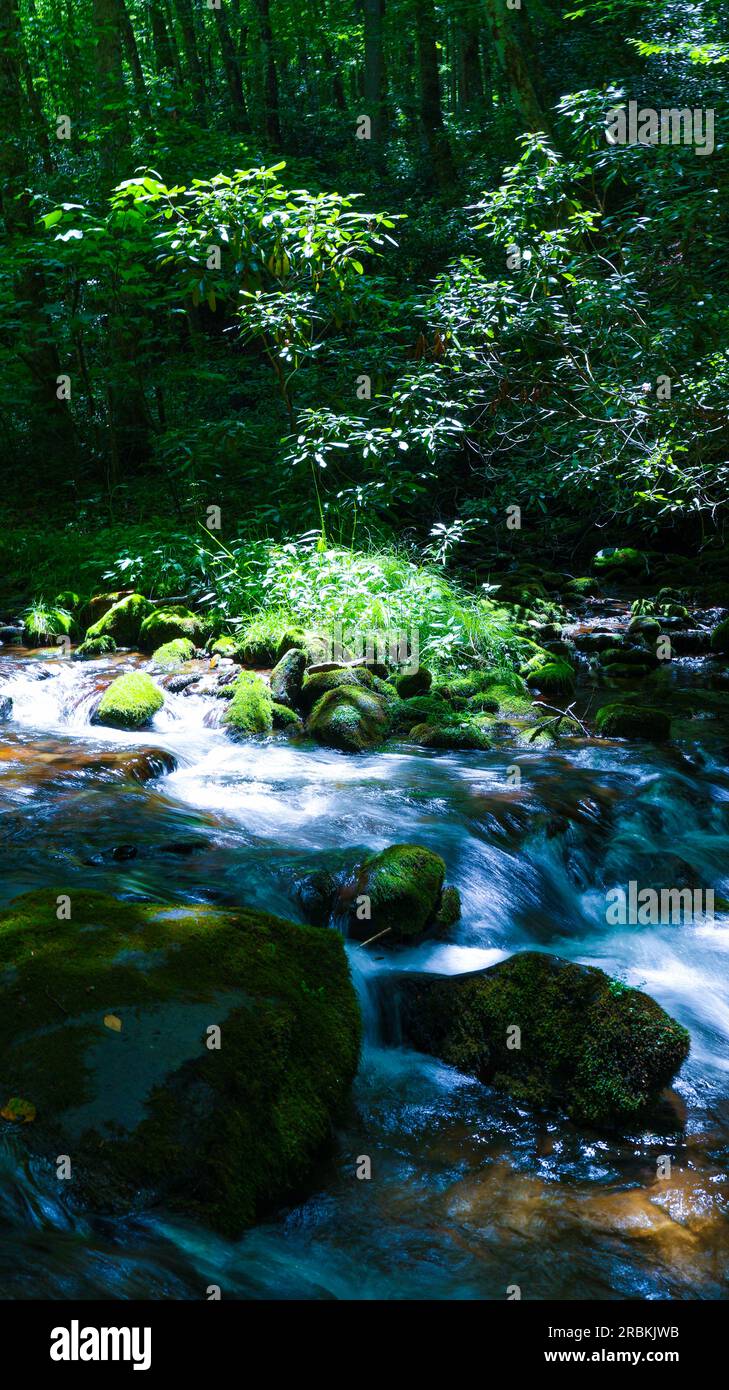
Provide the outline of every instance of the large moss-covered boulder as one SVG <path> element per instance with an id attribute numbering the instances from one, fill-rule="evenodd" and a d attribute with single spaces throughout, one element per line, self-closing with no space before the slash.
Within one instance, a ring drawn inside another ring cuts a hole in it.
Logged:
<path id="1" fill-rule="evenodd" d="M 543 652 L 531 659 L 524 671 L 525 679 L 528 686 L 548 695 L 568 695 L 574 692 L 575 685 L 575 671 L 569 662 L 559 657 L 551 659 L 549 653 Z"/>
<path id="2" fill-rule="evenodd" d="M 187 639 L 195 646 L 199 646 L 204 639 L 205 630 L 204 625 L 200 618 L 189 610 L 180 606 L 155 608 L 145 618 L 140 627 L 139 643 L 144 651 L 153 652 L 161 646 L 178 639 Z"/>
<path id="3" fill-rule="evenodd" d="M 422 722 L 415 725 L 410 731 L 409 737 L 412 742 L 422 747 L 445 751 L 485 751 L 491 747 L 491 742 L 485 730 L 474 720 L 452 721 L 438 723 Z"/>
<path id="4" fill-rule="evenodd" d="M 357 1065 L 361 1031 L 357 1006 L 340 934 L 293 924 L 259 912 L 117 901 L 98 894 L 70 890 L 65 898 L 46 891 L 18 898 L 0 917 L 0 1090 L 4 1109 L 11 1100 L 26 1102 L 36 1112 L 33 1122 L 13 1127 L 32 1153 L 55 1167 L 59 1153 L 71 1160 L 68 1196 L 80 1205 L 108 1212 L 162 1203 L 232 1235 L 258 1218 L 271 1204 L 299 1191 L 329 1136 L 334 1113 L 345 1098 Z"/>
<path id="5" fill-rule="evenodd" d="M 294 708 L 298 708 L 303 679 L 307 664 L 307 655 L 302 649 L 291 648 L 281 658 L 271 672 L 270 685 L 272 697 L 278 704 Z"/>
<path id="6" fill-rule="evenodd" d="M 664 742 L 670 738 L 671 726 L 670 716 L 664 711 L 654 707 L 615 702 L 599 708 L 595 717 L 596 728 L 599 734 L 608 737 L 647 739 L 656 742 Z"/>
<path id="7" fill-rule="evenodd" d="M 133 593 L 112 604 L 94 624 L 87 629 L 85 636 L 86 642 L 99 638 L 111 637 L 119 647 L 135 647 L 139 644 L 140 630 L 143 622 L 149 613 L 153 611 L 153 606 L 143 595 Z"/>
<path id="8" fill-rule="evenodd" d="M 300 690 L 300 703 L 305 712 L 309 712 L 323 695 L 333 690 L 345 687 L 354 688 L 358 687 L 372 689 L 374 679 L 371 672 L 365 667 L 343 667 L 305 673 Z"/>
<path id="9" fill-rule="evenodd" d="M 360 752 L 377 745 L 385 739 L 390 729 L 390 718 L 385 700 L 378 694 L 356 682 L 352 685 L 340 686 L 325 693 L 316 703 L 307 721 L 306 730 L 321 744 L 346 752 Z"/>
<path id="10" fill-rule="evenodd" d="M 460 906 L 456 889 L 448 890 L 448 898 L 443 905 L 446 866 L 442 858 L 432 851 L 418 845 L 394 845 L 364 861 L 343 891 L 342 900 L 347 906 L 349 935 L 358 940 L 365 940 L 379 933 L 388 933 L 384 945 L 413 942 L 439 924 L 438 915 L 442 906 L 449 925 L 459 916 Z"/>
<path id="11" fill-rule="evenodd" d="M 192 641 L 188 638 L 180 637 L 165 643 L 154 651 L 152 658 L 155 664 L 166 670 L 175 670 L 193 658 L 195 649 Z"/>
<path id="12" fill-rule="evenodd" d="M 249 671 L 243 671 L 238 677 L 233 687 L 232 697 L 223 717 L 223 722 L 229 735 L 235 738 L 270 732 L 273 726 L 273 702 L 270 690 L 259 676 Z"/>
<path id="13" fill-rule="evenodd" d="M 116 642 L 110 635 L 103 636 L 86 640 L 77 647 L 73 653 L 73 659 L 77 661 L 99 659 L 116 651 Z"/>
<path id="14" fill-rule="evenodd" d="M 729 655 L 729 618 L 725 618 L 712 630 L 710 641 L 710 648 L 713 653 L 723 655 Z"/>
<path id="15" fill-rule="evenodd" d="M 142 672 L 137 671 L 123 674 L 114 680 L 104 693 L 91 722 L 130 730 L 146 728 L 164 704 L 164 696 L 148 675 Z"/>
<path id="16" fill-rule="evenodd" d="M 395 985 L 403 1039 L 479 1080 L 504 1089 L 522 1101 L 540 1105 L 564 1107 L 575 1120 L 597 1124 L 629 1122 L 669 1084 L 689 1053 L 689 1034 L 649 996 L 612 979 L 599 969 L 579 965 L 529 950 L 484 970 L 455 976 L 401 975 Z"/>
<path id="17" fill-rule="evenodd" d="M 648 576 L 650 569 L 650 559 L 649 554 L 633 547 L 610 547 L 600 550 L 593 559 L 593 567 L 596 572 L 610 579 L 636 578 Z"/>

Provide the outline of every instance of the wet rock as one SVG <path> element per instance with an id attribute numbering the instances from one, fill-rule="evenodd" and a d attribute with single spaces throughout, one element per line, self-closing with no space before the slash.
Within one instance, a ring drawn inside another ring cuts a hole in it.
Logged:
<path id="1" fill-rule="evenodd" d="M 372 689 L 374 678 L 365 666 L 359 667 L 337 667 L 312 672 L 307 671 L 304 676 L 300 691 L 300 703 L 303 710 L 308 713 L 323 695 L 336 689 L 345 688 L 361 688 Z"/>
<path id="2" fill-rule="evenodd" d="M 678 655 L 708 655 L 710 651 L 710 633 L 702 629 L 688 629 L 690 630 L 672 632 L 670 638 L 672 650 Z"/>
<path id="3" fill-rule="evenodd" d="M 98 659 L 113 653 L 117 650 L 117 644 L 113 637 L 107 634 L 99 637 L 89 638 L 80 644 L 73 652 L 72 659 L 78 661 Z"/>
<path id="4" fill-rule="evenodd" d="M 417 696 L 426 695 L 432 686 L 432 673 L 425 668 L 421 667 L 412 672 L 404 672 L 394 677 L 393 682 L 398 696 L 403 700 Z"/>
<path id="5" fill-rule="evenodd" d="M 10 645 L 21 645 L 23 638 L 23 629 L 22 625 L 5 625 L 0 628 L 0 643 Z"/>
<path id="6" fill-rule="evenodd" d="M 590 631 L 576 634 L 572 639 L 578 650 L 591 654 L 599 653 L 619 645 L 622 640 L 621 634 L 614 631 Z"/>
<path id="7" fill-rule="evenodd" d="M 328 690 L 315 704 L 306 725 L 307 731 L 321 744 L 346 752 L 359 752 L 377 745 L 385 739 L 390 729 L 390 719 L 385 702 L 381 696 L 356 682 Z"/>
<path id="8" fill-rule="evenodd" d="M 416 724 L 410 731 L 410 740 L 422 747 L 442 750 L 461 751 L 470 751 L 487 750 L 492 746 L 489 737 L 482 727 L 474 721 L 466 720 L 459 722 L 453 721 L 436 725 L 425 722 Z"/>
<path id="9" fill-rule="evenodd" d="M 294 900 L 306 921 L 315 926 L 322 927 L 328 926 L 335 907 L 335 903 L 340 889 L 340 882 L 328 869 L 320 869 L 297 878 L 293 887 Z"/>
<path id="10" fill-rule="evenodd" d="M 599 655 L 600 665 L 606 667 L 618 665 L 622 666 L 649 667 L 658 665 L 658 658 L 655 653 L 645 646 L 634 646 L 623 643 L 620 647 L 607 649 Z"/>
<path id="11" fill-rule="evenodd" d="M 205 629 L 204 623 L 198 616 L 182 606 L 173 606 L 161 608 L 153 608 L 144 619 L 139 630 L 139 644 L 144 651 L 151 652 L 182 639 L 187 639 L 194 647 L 200 645 L 204 639 Z"/>
<path id="12" fill-rule="evenodd" d="M 664 742 L 670 738 L 671 722 L 669 715 L 665 711 L 653 707 L 616 702 L 600 707 L 595 717 L 597 731 L 601 736 L 644 739 L 656 742 Z"/>
<path id="13" fill-rule="evenodd" d="M 725 655 L 729 655 L 729 618 L 724 618 L 714 629 L 711 634 L 710 641 L 711 651 L 716 654 Z"/>
<path id="14" fill-rule="evenodd" d="M 127 902 L 73 889 L 71 921 L 58 921 L 56 889 L 18 898 L 0 918 L 0 1032 L 3 1095 L 27 1098 L 36 1109 L 35 1123 L 16 1128 L 15 1139 L 54 1171 L 58 1153 L 71 1155 L 74 1177 L 69 1198 L 77 1207 L 109 1213 L 143 1209 L 160 1204 L 232 1236 L 302 1187 L 329 1139 L 332 1123 L 354 1077 L 359 1054 L 360 1021 L 341 936 L 253 911 Z M 219 1048 L 209 1046 L 212 1026 L 221 1030 Z"/>
<path id="15" fill-rule="evenodd" d="M 270 732 L 273 726 L 273 702 L 270 691 L 261 678 L 252 672 L 244 670 L 236 679 L 231 700 L 223 716 L 223 723 L 229 736 L 235 738 Z"/>
<path id="16" fill-rule="evenodd" d="M 195 648 L 193 642 L 188 637 L 181 637 L 170 640 L 159 647 L 153 652 L 152 660 L 156 665 L 166 670 L 174 670 L 193 659 L 195 654 Z"/>
<path id="17" fill-rule="evenodd" d="M 124 729 L 140 729 L 148 726 L 157 712 L 163 707 L 165 697 L 147 674 L 136 671 L 119 676 L 105 691 L 93 716 L 92 722 Z"/>
<path id="18" fill-rule="evenodd" d="M 610 547 L 598 551 L 593 560 L 593 568 L 599 574 L 608 579 L 622 579 L 647 577 L 650 573 L 651 558 L 648 553 L 631 547 L 614 548 Z"/>
<path id="19" fill-rule="evenodd" d="M 271 695 L 276 703 L 293 709 L 299 706 L 301 689 L 307 664 L 307 655 L 302 649 L 292 648 L 281 657 L 271 673 L 270 682 Z"/>
<path id="20" fill-rule="evenodd" d="M 274 701 L 272 705 L 272 721 L 274 729 L 292 731 L 295 729 L 303 729 L 303 721 L 300 715 L 296 711 L 285 705 L 280 704 Z"/>
<path id="21" fill-rule="evenodd" d="M 528 686 L 548 695 L 569 695 L 575 690 L 575 672 L 570 663 L 561 658 L 550 660 L 548 652 L 532 659 L 523 672 Z"/>
<path id="22" fill-rule="evenodd" d="M 180 673 L 164 679 L 164 687 L 171 693 L 193 693 L 193 688 L 200 685 L 202 678 L 201 672 L 189 672 L 187 673 Z"/>
<path id="23" fill-rule="evenodd" d="M 545 1106 L 562 1105 L 575 1120 L 600 1125 L 632 1121 L 669 1084 L 689 1053 L 689 1034 L 648 995 L 625 986 L 598 969 L 574 964 L 551 955 L 531 951 L 521 953 L 485 970 L 454 976 L 403 974 L 383 986 L 393 990 L 404 1040 L 483 1082 L 507 1090 L 519 1100 Z"/>
<path id="24" fill-rule="evenodd" d="M 338 907 L 347 912 L 348 936 L 363 942 L 380 933 L 386 933 L 382 945 L 408 944 L 420 939 L 430 930 L 452 924 L 460 915 L 460 899 L 456 889 L 450 889 L 444 904 L 445 862 L 437 853 L 416 845 L 403 844 L 392 846 L 366 860 L 339 895 Z"/>
<path id="25" fill-rule="evenodd" d="M 0 721 L 11 719 L 13 708 L 13 701 L 11 697 L 0 694 Z"/>

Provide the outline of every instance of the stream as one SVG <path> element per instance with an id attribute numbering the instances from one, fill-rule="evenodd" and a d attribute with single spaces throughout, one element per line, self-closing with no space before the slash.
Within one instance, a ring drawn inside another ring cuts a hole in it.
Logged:
<path id="1" fill-rule="evenodd" d="M 605 892 L 680 856 L 719 894 L 729 897 L 729 729 L 719 719 L 681 716 L 666 746 L 583 739 L 466 753 L 432 752 L 405 744 L 354 757 L 289 741 L 284 734 L 233 744 L 217 724 L 221 701 L 170 693 L 151 730 L 135 735 L 91 725 L 88 716 L 101 687 L 142 658 L 123 654 L 86 664 L 11 647 L 0 650 L 0 688 L 13 699 L 13 718 L 0 726 L 0 895 L 3 904 L 30 889 L 82 887 L 160 902 L 243 903 L 301 921 L 294 894 L 297 875 L 403 841 L 426 845 L 442 855 L 463 902 L 462 918 L 448 938 L 397 952 L 347 945 L 366 1027 L 361 1068 L 334 1149 L 307 1188 L 309 1195 L 232 1242 L 160 1211 L 126 1220 L 71 1216 L 34 1164 L 21 1161 L 8 1138 L 0 1150 L 0 1297 L 205 1298 L 209 1285 L 220 1286 L 223 1298 L 504 1299 L 515 1285 L 524 1299 L 714 1299 L 726 1297 L 729 1244 L 729 914 L 695 925 L 607 926 Z M 378 974 L 393 968 L 455 973 L 480 968 L 526 948 L 546 950 L 600 968 L 648 992 L 691 1032 L 691 1052 L 655 1129 L 618 1136 L 579 1128 L 557 1114 L 540 1115 L 436 1061 L 383 1040 L 371 985 Z M 686 693 L 702 681 L 700 660 L 671 661 L 670 681 Z M 361 1155 L 371 1157 L 372 1180 L 354 1177 Z M 671 1177 L 656 1176 L 660 1156 L 672 1157 Z M 507 773 L 519 766 L 520 786 Z"/>

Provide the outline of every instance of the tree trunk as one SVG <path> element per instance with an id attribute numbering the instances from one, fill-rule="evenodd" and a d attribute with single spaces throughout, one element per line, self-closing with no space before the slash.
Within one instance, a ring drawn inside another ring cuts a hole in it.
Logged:
<path id="1" fill-rule="evenodd" d="M 116 0 L 118 23 L 124 50 L 130 68 L 137 104 L 140 111 L 146 118 L 151 118 L 151 108 L 147 91 L 138 47 L 136 38 L 125 0 Z"/>
<path id="2" fill-rule="evenodd" d="M 270 0 L 253 0 L 258 16 L 263 62 L 264 92 L 264 127 L 266 138 L 271 146 L 280 146 L 281 142 L 278 85 L 278 79 L 273 48 L 273 38 L 270 17 Z"/>
<path id="3" fill-rule="evenodd" d="M 192 94 L 201 114 L 206 103 L 203 75 L 198 48 L 191 0 L 174 0 L 182 39 L 182 45 L 187 73 L 191 86 Z"/>
<path id="4" fill-rule="evenodd" d="M 246 106 L 243 91 L 241 72 L 235 46 L 223 5 L 214 11 L 218 29 L 218 35 L 223 63 L 235 122 L 238 129 L 243 129 L 248 127 Z"/>
<path id="5" fill-rule="evenodd" d="M 425 135 L 433 173 L 437 183 L 443 184 L 453 176 L 449 148 L 442 111 L 437 41 L 437 30 L 435 10 L 433 0 L 416 0 L 417 54 L 420 83 L 420 120 Z"/>
<path id="6" fill-rule="evenodd" d="M 385 117 L 385 79 L 383 37 L 383 28 L 385 0 L 363 0 L 364 24 L 364 103 L 371 122 L 371 135 L 376 157 L 382 158 Z"/>
<path id="7" fill-rule="evenodd" d="M 121 34 L 118 21 L 118 10 L 116 0 L 92 0 L 93 23 L 96 40 L 95 53 L 98 101 L 103 127 L 101 138 L 102 165 L 105 175 L 113 181 L 117 179 L 129 152 L 130 136 L 123 71 Z"/>
<path id="8" fill-rule="evenodd" d="M 155 70 L 158 76 L 173 71 L 175 66 L 172 46 L 164 14 L 158 4 L 153 4 L 150 9 Z"/>
<path id="9" fill-rule="evenodd" d="M 514 22 L 519 13 L 508 11 L 502 0 L 485 0 L 488 27 L 498 62 L 505 75 L 513 102 L 528 131 L 533 132 L 541 131 L 550 134 L 550 122 L 541 107 L 530 74 L 530 66 L 521 44 L 518 24 Z"/>

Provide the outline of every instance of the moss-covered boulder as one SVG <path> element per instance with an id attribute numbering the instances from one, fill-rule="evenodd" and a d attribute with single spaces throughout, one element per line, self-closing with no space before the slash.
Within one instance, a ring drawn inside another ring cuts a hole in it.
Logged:
<path id="1" fill-rule="evenodd" d="M 648 995 L 620 984 L 598 969 L 574 964 L 549 955 L 529 950 L 484 970 L 456 976 L 400 975 L 395 985 L 402 1036 L 411 1044 L 486 1083 L 507 1090 L 519 1100 L 539 1105 L 564 1107 L 575 1120 L 595 1124 L 629 1123 L 669 1084 L 689 1053 L 689 1034 Z"/>
<path id="2" fill-rule="evenodd" d="M 86 641 L 104 637 L 111 637 L 119 647 L 133 648 L 139 644 L 141 626 L 146 617 L 153 611 L 153 606 L 143 595 L 133 593 L 112 604 L 94 624 L 87 629 L 85 636 Z"/>
<path id="3" fill-rule="evenodd" d="M 329 1138 L 333 1117 L 345 1098 L 357 1066 L 360 1037 L 358 1009 L 340 936 L 252 911 L 125 902 L 71 889 L 65 898 L 45 891 L 18 898 L 0 917 L 0 1084 L 3 1105 L 17 1096 L 35 1107 L 35 1120 L 14 1130 L 33 1155 L 55 1167 L 58 1153 L 71 1158 L 68 1197 L 79 1205 L 106 1212 L 148 1207 L 159 1202 L 232 1235 L 300 1188 Z"/>
<path id="4" fill-rule="evenodd" d="M 561 658 L 550 659 L 546 652 L 544 657 L 538 656 L 531 660 L 524 672 L 526 682 L 529 687 L 549 695 L 568 695 L 574 692 L 575 684 L 575 672 L 570 663 Z"/>
<path id="5" fill-rule="evenodd" d="M 645 646 L 634 646 L 623 643 L 620 647 L 609 648 L 599 654 L 599 664 L 606 667 L 616 665 L 640 667 L 658 667 L 658 657 L 654 651 Z"/>
<path id="6" fill-rule="evenodd" d="M 272 703 L 272 718 L 273 728 L 279 730 L 286 730 L 291 732 L 295 729 L 303 729 L 303 721 L 300 715 L 294 710 L 288 706 L 275 702 Z"/>
<path id="7" fill-rule="evenodd" d="M 108 635 L 85 640 L 73 651 L 73 659 L 78 661 L 97 659 L 115 652 L 117 648 L 116 640 Z"/>
<path id="8" fill-rule="evenodd" d="M 356 682 L 331 689 L 319 698 L 307 721 L 306 730 L 321 744 L 346 752 L 360 752 L 377 745 L 387 737 L 391 722 L 386 703 L 380 695 Z"/>
<path id="9" fill-rule="evenodd" d="M 136 671 L 121 675 L 105 690 L 91 722 L 131 730 L 145 728 L 150 724 L 155 714 L 164 706 L 164 696 L 148 675 L 142 672 Z"/>
<path id="10" fill-rule="evenodd" d="M 237 659 L 238 651 L 238 645 L 234 637 L 227 635 L 221 635 L 212 644 L 210 650 L 212 655 L 226 658 Z"/>
<path id="11" fill-rule="evenodd" d="M 305 673 L 300 690 L 300 703 L 303 710 L 308 713 L 323 695 L 336 689 L 347 687 L 372 689 L 374 679 L 371 672 L 365 667 L 345 667 Z"/>
<path id="12" fill-rule="evenodd" d="M 486 750 L 491 747 L 491 742 L 486 732 L 476 721 L 468 720 L 453 721 L 437 724 L 433 724 L 425 722 L 416 724 L 410 731 L 410 740 L 422 747 L 447 751 L 471 751 Z"/>
<path id="13" fill-rule="evenodd" d="M 139 642 L 144 651 L 153 652 L 161 646 L 179 639 L 188 639 L 194 646 L 198 646 L 204 641 L 205 629 L 204 624 L 200 618 L 189 610 L 180 606 L 155 608 L 145 618 L 140 627 Z"/>
<path id="14" fill-rule="evenodd" d="M 174 670 L 193 659 L 195 650 L 193 643 L 189 638 L 176 638 L 164 644 L 153 652 L 152 659 L 155 664 L 166 670 Z"/>
<path id="15" fill-rule="evenodd" d="M 384 932 L 383 945 L 413 942 L 438 925 L 451 924 L 460 914 L 460 900 L 455 889 L 450 889 L 447 901 L 443 906 L 446 867 L 442 857 L 430 850 L 413 844 L 399 844 L 390 847 L 364 861 L 343 891 L 340 899 L 348 906 L 348 935 L 361 941 Z M 442 907 L 444 915 L 440 924 L 437 919 Z"/>
<path id="16" fill-rule="evenodd" d="M 645 577 L 650 573 L 650 557 L 646 552 L 630 547 L 610 547 L 600 550 L 593 559 L 593 567 L 596 572 L 610 579 L 621 579 Z"/>
<path id="17" fill-rule="evenodd" d="M 294 708 L 299 706 L 301 689 L 307 664 L 307 654 L 300 648 L 290 648 L 279 660 L 271 673 L 270 686 L 272 697 L 278 704 Z"/>
<path id="18" fill-rule="evenodd" d="M 713 653 L 721 655 L 729 655 L 729 618 L 725 618 L 712 630 L 710 641 L 710 648 Z"/>
<path id="19" fill-rule="evenodd" d="M 595 577 L 586 576 L 588 577 L 578 577 L 569 579 L 564 586 L 566 594 L 572 597 L 581 598 L 594 597 L 599 595 L 601 591 L 598 579 Z"/>
<path id="20" fill-rule="evenodd" d="M 245 671 L 238 676 L 233 686 L 232 695 L 222 721 L 229 736 L 236 738 L 270 732 L 273 726 L 273 702 L 270 691 L 262 679 L 253 672 Z"/>
<path id="21" fill-rule="evenodd" d="M 654 742 L 664 742 L 670 738 L 671 722 L 669 715 L 664 711 L 657 708 L 620 702 L 614 702 L 600 708 L 595 717 L 596 730 L 603 736 L 650 740 Z"/>
<path id="22" fill-rule="evenodd" d="M 402 700 L 418 696 L 426 695 L 432 686 L 432 673 L 422 666 L 413 671 L 406 671 L 394 676 L 393 681 L 398 695 Z"/>

